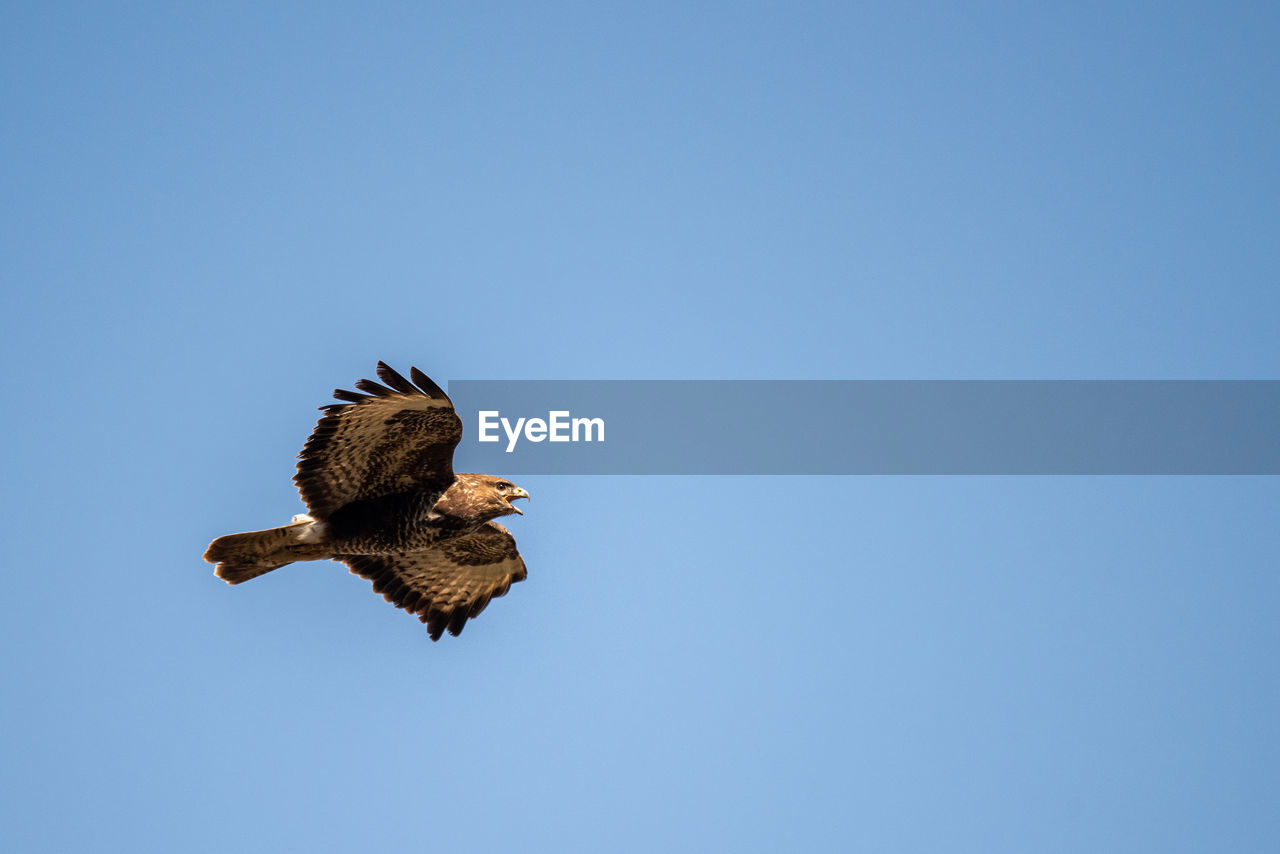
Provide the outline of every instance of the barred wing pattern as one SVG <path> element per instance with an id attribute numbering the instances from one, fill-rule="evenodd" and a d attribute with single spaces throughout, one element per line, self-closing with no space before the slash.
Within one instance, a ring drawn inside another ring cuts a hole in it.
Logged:
<path id="1" fill-rule="evenodd" d="M 445 392 L 416 367 L 410 370 L 411 382 L 382 362 L 377 363 L 377 374 L 386 386 L 364 378 L 355 384 L 364 394 L 337 389 L 333 397 L 345 402 L 321 407 L 325 412 L 302 450 L 294 481 L 312 516 L 322 520 L 352 501 L 421 490 L 439 497 L 453 483 L 452 455 L 462 435 L 462 424 Z"/>
<path id="2" fill-rule="evenodd" d="M 467 620 L 479 616 L 491 599 L 507 594 L 511 584 L 526 579 L 526 569 L 513 537 L 503 526 L 491 521 L 469 533 L 441 541 L 429 550 L 399 554 L 338 556 L 353 572 L 373 581 L 373 590 L 398 607 L 418 616 L 427 626 L 432 640 L 438 640 L 446 630 L 453 636 L 460 634 Z"/>

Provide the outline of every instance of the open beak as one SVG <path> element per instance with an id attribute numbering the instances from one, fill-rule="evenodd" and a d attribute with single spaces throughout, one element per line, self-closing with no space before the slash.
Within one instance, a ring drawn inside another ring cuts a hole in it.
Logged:
<path id="1" fill-rule="evenodd" d="M 514 512 L 522 516 L 524 512 L 514 505 L 514 500 L 520 498 L 529 499 L 531 498 L 528 492 L 522 488 L 517 488 L 517 490 L 507 495 L 506 499 Z"/>

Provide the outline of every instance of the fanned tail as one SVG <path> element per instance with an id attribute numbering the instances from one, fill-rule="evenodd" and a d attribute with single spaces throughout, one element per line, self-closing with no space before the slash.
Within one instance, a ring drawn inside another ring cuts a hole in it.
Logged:
<path id="1" fill-rule="evenodd" d="M 325 540 L 323 523 L 317 522 L 306 516 L 298 516 L 288 525 L 265 530 L 226 535 L 213 541 L 204 555 L 204 560 L 216 564 L 215 575 L 233 585 L 241 583 L 297 561 L 324 559 L 331 557 Z"/>

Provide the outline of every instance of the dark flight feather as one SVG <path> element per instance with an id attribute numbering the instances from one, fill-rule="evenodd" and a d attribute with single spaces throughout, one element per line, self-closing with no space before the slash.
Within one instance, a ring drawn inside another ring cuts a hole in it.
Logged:
<path id="1" fill-rule="evenodd" d="M 414 383 L 425 393 L 432 398 L 439 399 L 450 400 L 441 387 L 434 382 L 416 367 L 411 367 L 410 375 Z"/>
<path id="2" fill-rule="evenodd" d="M 416 387 L 397 372 L 383 362 L 379 361 L 376 368 L 377 374 L 382 381 L 395 390 L 405 394 L 412 394 L 421 393 Z"/>

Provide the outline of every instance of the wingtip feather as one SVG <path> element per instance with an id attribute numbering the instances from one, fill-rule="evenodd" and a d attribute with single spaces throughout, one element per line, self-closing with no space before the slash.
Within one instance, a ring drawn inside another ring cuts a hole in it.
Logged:
<path id="1" fill-rule="evenodd" d="M 379 360 L 376 367 L 377 374 L 382 381 L 397 391 L 404 394 L 418 394 L 418 389 L 400 374 L 385 363 Z"/>
<path id="2" fill-rule="evenodd" d="M 413 383 L 417 385 L 428 397 L 449 401 L 450 400 L 442 388 L 417 367 L 411 367 L 410 373 Z"/>
<path id="3" fill-rule="evenodd" d="M 356 388 L 370 395 L 381 397 L 385 397 L 394 394 L 393 390 L 374 381 L 366 378 L 358 380 L 355 384 Z"/>
<path id="4" fill-rule="evenodd" d="M 333 390 L 332 396 L 336 399 L 351 403 L 357 403 L 366 399 L 369 396 L 344 389 L 337 388 Z"/>

